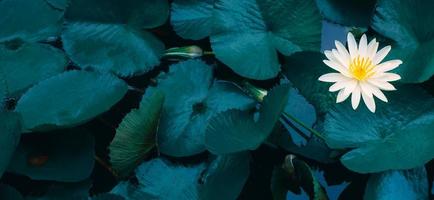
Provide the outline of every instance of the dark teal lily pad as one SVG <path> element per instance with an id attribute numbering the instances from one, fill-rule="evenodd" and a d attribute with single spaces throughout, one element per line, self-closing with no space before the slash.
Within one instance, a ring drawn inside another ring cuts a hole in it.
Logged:
<path id="1" fill-rule="evenodd" d="M 49 4 L 55 8 L 60 10 L 64 10 L 67 6 L 69 2 L 69 0 L 46 0 Z"/>
<path id="2" fill-rule="evenodd" d="M 0 177 L 2 176 L 8 165 L 20 140 L 21 130 L 20 116 L 16 113 L 11 112 L 7 112 L 0 110 L 0 145 L 1 149 L 0 154 Z"/>
<path id="3" fill-rule="evenodd" d="M 50 180 L 64 182 L 74 182 L 81 181 L 89 177 L 93 169 L 94 163 L 94 137 L 88 132 L 80 128 L 60 130 L 56 132 L 42 134 L 33 136 L 29 134 L 23 137 L 6 171 L 27 176 L 35 180 Z"/>
<path id="4" fill-rule="evenodd" d="M 347 26 L 364 27 L 369 26 L 374 10 L 377 0 L 316 0 L 319 9 L 324 17 L 328 20 L 335 23 L 342 24 Z"/>
<path id="5" fill-rule="evenodd" d="M 238 109 L 245 110 L 253 107 L 254 101 L 242 93 L 243 92 L 230 83 L 215 81 L 213 77 L 213 71 L 212 67 L 199 60 L 191 60 L 170 66 L 169 72 L 160 74 L 157 80 L 157 86 L 148 88 L 146 92 L 145 96 L 150 95 L 156 90 L 160 90 L 165 94 L 165 98 L 158 131 L 158 147 L 161 152 L 168 155 L 180 157 L 185 156 L 190 156 L 205 151 L 204 139 L 205 137 L 205 130 L 209 120 L 217 113 L 230 109 Z"/>
<path id="6" fill-rule="evenodd" d="M 0 42 L 2 42 L 18 38 L 23 40 L 32 42 L 44 40 L 50 37 L 54 37 L 59 35 L 63 21 L 63 12 L 52 7 L 44 0 L 2 0 L 0 3 L 0 12 L 2 16 L 0 20 Z"/>
<path id="7" fill-rule="evenodd" d="M 177 34 L 183 38 L 196 40 L 204 38 L 210 36 L 213 25 L 213 12 L 214 0 L 174 0 L 172 4 L 171 11 L 171 23 L 175 30 Z"/>
<path id="8" fill-rule="evenodd" d="M 393 169 L 407 169 L 422 165 L 434 158 L 434 136 L 431 131 L 434 130 L 434 98 L 421 89 L 416 86 L 406 86 L 398 87 L 398 90 L 388 95 L 389 103 L 378 105 L 377 113 L 371 113 L 365 108 L 354 111 L 349 104 L 337 104 L 335 108 L 326 116 L 324 128 L 324 134 L 328 145 L 332 148 L 339 148 L 337 149 L 349 148 L 353 149 L 344 155 L 341 159 L 342 163 L 348 168 L 359 173 L 367 173 L 378 172 Z"/>
<path id="9" fill-rule="evenodd" d="M 66 57 L 62 51 L 51 46 L 50 45 L 34 43 L 23 43 L 16 49 L 12 49 L 5 45 L 0 45 L 0 79 L 6 86 L 7 92 L 6 90 L 7 96 L 17 96 L 33 85 L 45 79 L 63 72 L 66 68 L 68 61 Z"/>
<path id="10" fill-rule="evenodd" d="M 259 117 L 257 121 L 255 120 L 253 115 L 247 111 L 235 110 L 229 110 L 218 114 L 211 119 L 206 130 L 205 143 L 208 150 L 218 155 L 232 153 L 247 150 L 255 150 L 268 137 L 277 122 L 278 121 L 287 101 L 289 89 L 289 84 L 278 86 L 271 90 L 264 100 L 259 112 Z"/>
<path id="11" fill-rule="evenodd" d="M 77 71 L 68 71 L 43 81 L 31 88 L 19 99 L 15 110 L 22 115 L 24 128 L 28 130 L 39 130 L 43 131 L 63 127 L 72 127 L 86 122 L 100 114 L 108 110 L 126 94 L 128 87 L 125 82 L 109 74 L 101 74 L 93 72 Z"/>
<path id="12" fill-rule="evenodd" d="M 200 194 L 201 199 L 211 200 L 232 199 L 237 199 L 243 188 L 249 176 L 250 170 L 250 154 L 247 152 L 240 152 L 240 153 L 217 156 L 209 165 L 202 175 L 201 179 Z"/>
<path id="13" fill-rule="evenodd" d="M 372 174 L 368 182 L 365 190 L 364 199 L 367 200 L 373 199 L 380 200 L 405 199 L 416 199 L 420 200 L 424 199 L 428 199 L 428 195 L 429 191 L 428 184 L 427 173 L 424 167 L 420 167 L 409 170 L 393 170 L 375 174 Z"/>
<path id="14" fill-rule="evenodd" d="M 227 65 L 238 74 L 247 78 L 263 80 L 275 77 L 280 70 L 280 66 L 277 55 L 277 51 L 285 55 L 289 55 L 299 51 L 311 50 L 316 51 L 320 50 L 321 28 L 321 17 L 316 7 L 314 0 L 306 0 L 302 1 L 294 0 L 242 0 L 238 1 L 228 0 L 221 0 L 216 2 L 214 14 L 214 27 L 210 38 L 213 49 L 217 58 Z"/>
<path id="15" fill-rule="evenodd" d="M 373 20 L 372 27 L 378 33 L 392 40 L 392 48 L 391 55 L 386 58 L 391 59 L 400 59 L 404 63 L 393 71 L 401 75 L 403 82 L 416 83 L 422 82 L 428 80 L 434 73 L 434 26 L 431 25 L 434 17 L 434 12 L 431 11 L 434 5 L 433 1 L 394 0 L 393 0 L 379 0 Z"/>
<path id="16" fill-rule="evenodd" d="M 84 68 L 90 67 L 99 71 L 107 72 L 111 72 L 124 77 L 145 73 L 154 67 L 159 64 L 159 60 L 164 51 L 164 44 L 149 32 L 142 30 L 145 28 L 153 28 L 164 23 L 168 16 L 169 9 L 167 0 L 147 0 L 143 1 L 137 0 L 113 1 L 98 0 L 71 0 L 70 4 L 67 8 L 65 15 L 66 24 L 62 36 L 65 51 L 70 57 L 79 67 Z"/>
<path id="17" fill-rule="evenodd" d="M 2 184 L 0 184 L 0 199 L 5 200 L 24 200 L 23 196 L 14 188 L 8 185 Z"/>
<path id="18" fill-rule="evenodd" d="M 144 163 L 137 168 L 136 172 L 136 176 L 139 182 L 137 186 L 130 186 L 131 192 L 129 196 L 132 200 L 147 199 L 171 200 L 175 199 L 182 200 L 199 200 L 198 186 L 197 184 L 200 177 L 201 173 L 206 167 L 205 163 L 191 166 L 176 165 L 164 159 L 155 159 Z"/>

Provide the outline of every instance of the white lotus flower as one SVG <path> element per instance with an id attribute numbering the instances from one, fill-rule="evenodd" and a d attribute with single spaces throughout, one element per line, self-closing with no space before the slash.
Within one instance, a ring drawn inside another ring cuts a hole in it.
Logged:
<path id="1" fill-rule="evenodd" d="M 318 80 L 325 82 L 335 82 L 329 89 L 330 92 L 338 92 L 336 103 L 342 102 L 351 95 L 351 102 L 354 110 L 358 107 L 361 97 L 371 112 L 375 112 L 376 108 L 374 96 L 387 103 L 387 99 L 381 90 L 390 91 L 397 89 L 389 82 L 401 79 L 398 74 L 387 72 L 398 67 L 403 62 L 400 60 L 392 60 L 380 63 L 384 59 L 391 49 L 389 45 L 377 52 L 379 44 L 374 38 L 368 45 L 366 35 L 362 36 L 358 46 L 353 35 L 349 32 L 347 37 L 348 51 L 341 42 L 335 40 L 336 49 L 323 51 L 328 60 L 322 61 L 327 65 L 339 73 L 330 73 L 322 75 Z"/>

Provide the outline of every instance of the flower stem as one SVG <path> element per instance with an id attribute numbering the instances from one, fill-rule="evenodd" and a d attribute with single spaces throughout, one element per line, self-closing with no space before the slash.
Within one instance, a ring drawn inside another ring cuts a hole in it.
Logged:
<path id="1" fill-rule="evenodd" d="M 314 129 L 310 127 L 305 124 L 300 120 L 293 116 L 285 112 L 282 112 L 282 114 L 283 116 L 288 118 L 295 122 L 296 123 L 300 125 L 304 128 L 308 130 L 313 134 L 319 138 L 323 140 L 324 140 L 326 139 L 322 136 L 323 135 Z"/>
<path id="2" fill-rule="evenodd" d="M 114 171 L 116 170 L 112 170 L 114 169 L 108 165 L 104 160 L 99 157 L 100 156 L 95 155 L 94 158 L 99 164 L 109 172 L 117 179 L 119 179 L 119 175 Z"/>

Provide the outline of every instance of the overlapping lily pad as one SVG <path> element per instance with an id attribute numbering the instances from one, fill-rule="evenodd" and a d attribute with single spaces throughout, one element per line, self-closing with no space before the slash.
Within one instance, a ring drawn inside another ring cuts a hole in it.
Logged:
<path id="1" fill-rule="evenodd" d="M 88 132 L 78 127 L 73 129 L 68 129 L 37 136 L 27 135 L 23 138 L 14 154 L 7 171 L 27 176 L 35 180 L 50 180 L 64 182 L 75 182 L 84 180 L 89 177 L 93 169 L 94 163 L 94 137 Z"/>
<path id="2" fill-rule="evenodd" d="M 186 39 L 192 39 L 196 40 L 204 38 L 210 35 L 212 30 L 213 24 L 213 9 L 215 0 L 174 0 L 172 4 L 171 11 L 171 23 L 175 30 L 178 35 Z"/>
<path id="3" fill-rule="evenodd" d="M 268 137 L 275 125 L 279 119 L 281 113 L 284 109 L 288 98 L 289 85 L 287 84 L 277 86 L 269 92 L 269 94 L 265 97 L 259 112 L 259 117 L 256 122 L 252 113 L 244 111 L 236 110 L 229 110 L 218 114 L 210 120 L 209 124 L 206 130 L 205 144 L 208 150 L 218 155 L 232 153 L 247 150 L 253 150 L 259 147 L 264 140 Z"/>
<path id="4" fill-rule="evenodd" d="M 403 61 L 403 64 L 393 71 L 401 75 L 403 82 L 418 83 L 428 80 L 434 73 L 434 26 L 431 26 L 434 15 L 431 8 L 434 6 L 434 2 L 430 1 L 396 0 L 379 0 L 373 20 L 372 27 L 378 33 L 392 40 L 392 48 L 391 55 L 387 58 L 394 59 L 399 59 Z"/>
<path id="5" fill-rule="evenodd" d="M 275 77 L 280 70 L 280 66 L 277 56 L 277 51 L 285 55 L 289 55 L 299 51 L 308 50 L 316 51 L 320 49 L 321 25 L 321 17 L 316 7 L 314 0 L 306 0 L 302 1 L 292 0 L 243 0 L 239 1 L 227 0 L 220 0 L 215 3 L 214 20 L 214 25 L 211 37 L 212 48 L 217 58 L 230 67 L 234 71 L 242 76 L 253 79 L 269 79 Z"/>
<path id="6" fill-rule="evenodd" d="M 63 52 L 49 45 L 34 43 L 24 43 L 17 46 L 19 47 L 13 48 L 7 45 L 0 45 L 0 79 L 5 86 L 7 95 L 10 96 L 16 96 L 23 92 L 30 87 L 40 81 L 63 72 L 66 68 L 68 61 Z"/>
<path id="7" fill-rule="evenodd" d="M 342 24 L 348 26 L 365 27 L 369 26 L 374 10 L 377 0 L 344 0 L 346 1 L 340 0 L 316 0 L 318 7 L 322 14 L 326 19 L 331 21 L 335 23 Z"/>
<path id="8" fill-rule="evenodd" d="M 123 81 L 109 74 L 101 74 L 93 72 L 77 71 L 69 71 L 45 80 L 36 85 L 27 91 L 19 100 L 15 110 L 23 116 L 23 127 L 28 130 L 48 130 L 61 127 L 70 127 L 78 125 L 88 121 L 100 114 L 108 110 L 124 96 L 128 89 L 127 84 Z"/>
<path id="9" fill-rule="evenodd" d="M 170 200 L 174 199 L 185 200 L 196 200 L 205 199 L 209 200 L 218 199 L 236 199 L 239 195 L 249 174 L 249 167 L 250 157 L 247 152 L 241 152 L 243 153 L 215 157 L 209 164 L 205 163 L 189 165 L 182 165 L 173 163 L 168 160 L 161 158 L 157 158 L 143 163 L 137 168 L 136 173 L 138 184 L 134 184 L 129 182 L 121 182 L 110 192 L 119 195 L 129 200 L 151 199 Z"/>
<path id="10" fill-rule="evenodd" d="M 48 190 L 45 194 L 36 196 L 26 196 L 26 200 L 61 200 L 89 200 L 89 191 L 91 187 L 91 183 L 92 184 L 90 180 L 84 180 L 84 181 L 73 183 L 53 183 L 53 184 L 49 186 Z"/>
<path id="11" fill-rule="evenodd" d="M 322 61 L 325 57 L 324 55 L 318 52 L 300 52 L 288 57 L 285 59 L 286 63 L 283 69 L 283 72 L 291 82 L 308 101 L 313 104 L 320 115 L 324 115 L 335 103 L 336 95 L 328 91 L 328 86 L 318 81 L 318 78 L 325 73 L 330 72 L 330 68 L 325 65 Z"/>
<path id="12" fill-rule="evenodd" d="M 0 184 L 0 199 L 9 200 L 24 200 L 23 196 L 14 188 L 8 185 L 2 184 Z"/>
<path id="13" fill-rule="evenodd" d="M 402 199 L 428 199 L 428 184 L 427 173 L 424 167 L 419 167 L 409 170 L 396 170 L 388 171 L 371 175 L 368 182 L 365 190 L 364 199 L 369 200 L 374 199 L 379 200 Z"/>
<path id="14" fill-rule="evenodd" d="M 157 80 L 157 87 L 151 87 L 147 89 L 145 96 L 150 95 L 156 90 L 162 91 L 165 95 L 165 99 L 161 115 L 160 124 L 158 131 L 158 148 L 162 153 L 173 156 L 189 156 L 205 151 L 204 139 L 206 127 L 210 118 L 217 113 L 230 109 L 238 109 L 245 110 L 250 108 L 254 105 L 254 101 L 243 94 L 240 90 L 230 83 L 215 81 L 213 77 L 213 71 L 212 67 L 199 60 L 190 60 L 170 66 L 169 72 L 160 74 Z"/>
<path id="15" fill-rule="evenodd" d="M 352 110 L 351 106 L 347 104 L 339 104 L 326 116 L 324 132 L 327 144 L 333 148 L 349 148 L 353 149 L 344 155 L 341 159 L 342 163 L 351 170 L 362 173 L 367 173 L 383 171 L 391 169 L 407 169 L 422 165 L 434 158 L 434 136 L 431 131 L 434 130 L 434 98 L 421 89 L 416 86 L 405 86 L 399 87 L 397 92 L 394 92 L 389 95 L 389 104 L 379 104 L 376 113 L 370 113 L 366 108 L 356 111 Z"/>
<path id="16" fill-rule="evenodd" d="M 30 1 L 26 0 L 2 0 L 0 3 L 0 12 L 2 16 L 0 20 L 0 42 L 3 42 L 19 38 L 26 41 L 33 42 L 45 40 L 50 37 L 54 37 L 59 35 L 63 21 L 63 11 L 53 8 L 44 0 L 34 0 Z"/>
<path id="17" fill-rule="evenodd" d="M 84 68 L 90 67 L 100 71 L 111 72 L 121 76 L 130 76 L 147 72 L 157 65 L 164 49 L 164 44 L 151 34 L 143 29 L 148 28 L 153 28 L 163 24 L 167 20 L 169 9 L 167 0 L 147 0 L 143 1 L 137 0 L 116 1 L 96 0 L 71 0 L 70 4 L 67 8 L 65 15 L 66 25 L 62 34 L 62 40 L 64 44 L 64 49 L 71 58 L 79 67 Z"/>

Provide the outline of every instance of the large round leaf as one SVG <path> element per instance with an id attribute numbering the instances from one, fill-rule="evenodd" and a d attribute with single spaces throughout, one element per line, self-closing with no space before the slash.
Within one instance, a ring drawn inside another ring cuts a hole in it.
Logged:
<path id="1" fill-rule="evenodd" d="M 369 26 L 373 13 L 375 5 L 377 0 L 316 0 L 318 7 L 322 14 L 326 19 L 336 23 L 342 24 L 348 26 L 364 27 Z"/>
<path id="2" fill-rule="evenodd" d="M 0 19 L 0 42 L 11 40 L 17 38 L 28 41 L 40 41 L 59 34 L 61 29 L 63 12 L 52 7 L 44 0 L 2 0 L 0 3 L 0 12 L 2 17 Z"/>
<path id="3" fill-rule="evenodd" d="M 430 160 L 434 157 L 434 134 L 431 133 L 434 128 L 434 98 L 422 90 L 414 86 L 403 86 L 389 96 L 389 104 L 379 104 L 376 113 L 371 113 L 365 108 L 354 111 L 349 104 L 338 104 L 326 117 L 324 128 L 324 132 L 327 144 L 333 148 L 356 148 L 345 154 L 341 159 L 342 163 L 351 170 L 362 173 L 366 173 L 377 172 L 392 169 L 407 169 L 422 165 Z"/>
<path id="4" fill-rule="evenodd" d="M 156 147 L 156 134 L 159 123 L 162 107 L 164 100 L 164 95 L 160 92 L 157 91 L 147 98 L 143 99 L 139 108 L 131 111 L 125 116 L 116 130 L 116 134 L 109 147 L 110 153 L 110 161 L 113 167 L 120 176 L 128 176 L 143 160 L 152 148 Z"/>
<path id="5" fill-rule="evenodd" d="M 174 0 L 172 4 L 171 11 L 171 23 L 175 30 L 178 35 L 186 39 L 192 39 L 196 40 L 201 39 L 210 35 L 211 33 L 213 23 L 212 23 L 214 0 Z"/>
<path id="6" fill-rule="evenodd" d="M 254 101 L 247 97 L 237 87 L 225 82 L 215 82 L 213 78 L 212 67 L 199 60 L 190 60 L 178 64 L 172 65 L 168 73 L 162 73 L 157 79 L 158 85 L 147 89 L 146 95 L 150 95 L 156 90 L 162 91 L 165 95 L 165 101 L 163 105 L 158 133 L 158 146 L 162 153 L 173 156 L 189 156 L 205 151 L 204 140 L 205 130 L 209 120 L 215 113 L 230 109 L 247 109 L 253 106 Z"/>
<path id="7" fill-rule="evenodd" d="M 218 155 L 232 153 L 247 150 L 255 150 L 266 139 L 271 132 L 279 118 L 286 104 L 289 90 L 289 85 L 285 84 L 276 87 L 265 97 L 259 113 L 259 117 L 257 121 L 254 120 L 254 116 L 250 113 L 246 111 L 236 110 L 229 110 L 215 115 L 210 121 L 206 130 L 205 143 L 208 150 Z"/>
<path id="8" fill-rule="evenodd" d="M 85 122 L 108 110 L 124 96 L 128 89 L 127 84 L 123 81 L 109 74 L 101 74 L 92 72 L 78 71 L 69 71 L 45 80 L 36 85 L 30 89 L 22 96 L 18 102 L 15 110 L 21 114 L 23 118 L 23 125 L 25 129 L 38 130 L 45 130 L 60 127 L 71 127 Z"/>
<path id="9" fill-rule="evenodd" d="M 404 63 L 394 71 L 400 74 L 403 82 L 422 82 L 428 80 L 434 73 L 434 27 L 431 19 L 434 18 L 434 13 L 431 8 L 434 6 L 434 1 L 412 0 L 379 0 L 373 20 L 372 24 L 372 28 L 380 34 L 394 41 L 389 59 L 401 59 Z"/>
<path id="10" fill-rule="evenodd" d="M 421 200 L 428 199 L 428 184 L 427 173 L 424 167 L 420 167 L 409 170 L 399 170 L 387 171 L 382 173 L 372 174 L 368 181 L 365 191 L 364 198 L 366 200 L 396 200 L 400 199 L 404 200 L 408 200 L 412 199 L 417 200 Z"/>
<path id="11" fill-rule="evenodd" d="M 314 105 L 318 112 L 322 115 L 326 113 L 335 103 L 335 94 L 329 92 L 328 89 L 329 86 L 318 81 L 318 78 L 322 75 L 330 71 L 330 68 L 325 65 L 322 61 L 325 57 L 324 55 L 318 52 L 301 52 L 286 58 L 286 63 L 283 72 L 287 77 L 300 92 L 308 101 Z"/>
<path id="12" fill-rule="evenodd" d="M 91 182 L 90 180 L 86 180 L 84 181 L 73 183 L 53 183 L 47 188 L 47 192 L 46 193 L 42 195 L 30 196 L 26 196 L 26 200 L 90 200 L 89 197 L 89 191 L 91 187 Z"/>
<path id="13" fill-rule="evenodd" d="M 289 55 L 295 52 L 306 50 L 320 50 L 321 17 L 316 7 L 314 0 L 306 0 L 302 1 L 294 0 L 242 0 L 238 1 L 228 0 L 218 0 L 215 5 L 215 11 L 214 15 L 215 23 L 211 36 L 212 47 L 215 52 L 217 58 L 227 65 L 237 73 L 245 77 L 255 79 L 269 79 L 275 77 L 280 70 L 280 67 L 277 56 L 277 51 L 285 55 Z"/>
<path id="14" fill-rule="evenodd" d="M 81 181 L 89 177 L 93 169 L 94 163 L 94 138 L 90 133 L 82 129 L 76 128 L 63 130 L 42 135 L 26 135 L 22 138 L 21 142 L 13 156 L 7 171 L 27 176 L 35 180 L 50 180 L 64 182 L 74 182 Z"/>
<path id="15" fill-rule="evenodd" d="M 4 45 L 0 45 L 0 79 L 6 86 L 6 92 L 8 96 L 15 96 L 23 92 L 31 86 L 39 82 L 40 81 L 62 72 L 65 70 L 68 63 L 67 59 L 63 52 L 55 48 L 45 44 L 31 43 L 24 43 L 16 49 L 11 49 Z"/>
<path id="16" fill-rule="evenodd" d="M 70 4 L 67 9 L 65 16 L 67 24 L 62 35 L 65 50 L 74 62 L 83 68 L 91 67 L 100 71 L 116 73 L 121 76 L 130 76 L 147 72 L 155 66 L 159 64 L 159 59 L 163 52 L 164 46 L 157 38 L 150 33 L 142 30 L 144 28 L 152 28 L 162 24 L 166 21 L 168 14 L 168 2 L 165 0 L 147 0 L 143 1 L 137 0 L 116 1 L 94 0 L 71 0 Z"/>
<path id="17" fill-rule="evenodd" d="M 18 145 L 21 133 L 20 116 L 16 113 L 0 111 L 0 146 L 1 150 L 0 151 L 0 178 L 6 169 L 15 150 Z"/>

